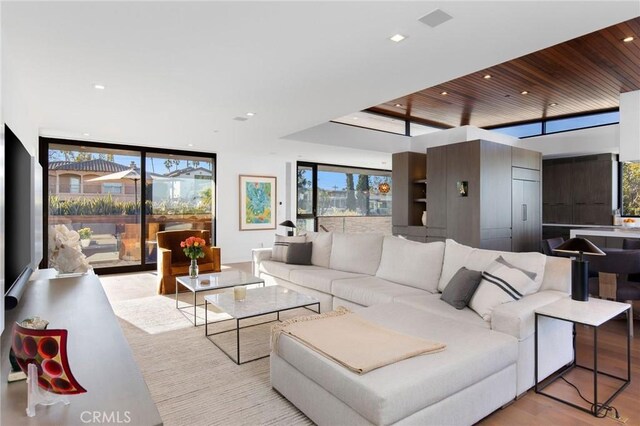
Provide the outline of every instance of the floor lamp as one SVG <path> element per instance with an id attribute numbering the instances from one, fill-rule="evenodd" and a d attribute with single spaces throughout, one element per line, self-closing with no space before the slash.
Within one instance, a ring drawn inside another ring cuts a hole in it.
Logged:
<path id="1" fill-rule="evenodd" d="M 584 255 L 591 255 L 604 256 L 606 254 L 590 241 L 583 238 L 570 238 L 552 251 L 577 255 L 572 260 L 572 271 L 571 296 L 573 300 L 580 301 L 588 301 L 589 297 L 588 276 L 588 268 L 589 262 L 583 258 Z"/>

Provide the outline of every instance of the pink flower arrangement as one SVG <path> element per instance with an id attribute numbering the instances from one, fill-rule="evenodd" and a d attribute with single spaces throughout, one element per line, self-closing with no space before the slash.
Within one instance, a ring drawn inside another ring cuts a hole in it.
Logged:
<path id="1" fill-rule="evenodd" d="M 207 245 L 204 239 L 197 237 L 190 237 L 180 243 L 180 245 L 184 252 L 186 256 L 193 260 L 199 258 L 204 257 L 204 252 L 203 248 Z"/>

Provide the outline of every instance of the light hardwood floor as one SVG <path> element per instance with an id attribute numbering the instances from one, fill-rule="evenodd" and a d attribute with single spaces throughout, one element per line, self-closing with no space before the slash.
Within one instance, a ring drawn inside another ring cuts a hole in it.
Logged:
<path id="1" fill-rule="evenodd" d="M 484 426 L 539 425 L 620 425 L 620 423 L 608 418 L 602 419 L 598 418 L 529 390 L 524 396 L 505 408 L 495 412 L 479 423 Z M 626 376 L 626 320 L 613 320 L 601 327 L 599 331 L 598 360 L 599 369 L 621 377 Z M 631 364 L 632 380 L 629 386 L 610 404 L 618 409 L 621 416 L 628 418 L 627 425 L 640 425 L 640 328 L 635 320 L 635 337 L 632 341 L 631 350 Z M 580 365 L 593 366 L 593 333 L 591 328 L 580 326 L 577 329 L 577 360 Z M 592 373 L 581 369 L 575 369 L 565 376 L 569 381 L 578 386 L 585 397 L 592 402 L 593 398 Z M 556 381 L 544 391 L 580 405 L 589 406 L 580 399 L 575 389 L 562 381 Z M 619 383 L 605 377 L 599 384 L 599 395 L 611 395 L 613 386 Z"/>

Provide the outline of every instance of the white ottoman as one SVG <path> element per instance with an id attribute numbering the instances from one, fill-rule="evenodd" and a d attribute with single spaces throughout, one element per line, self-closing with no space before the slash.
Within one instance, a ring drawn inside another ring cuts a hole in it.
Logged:
<path id="1" fill-rule="evenodd" d="M 442 352 L 411 358 L 359 376 L 283 334 L 279 340 L 278 354 L 271 353 L 271 385 L 319 425 L 370 424 L 382 425 L 397 424 L 449 424 L 453 425 L 472 424 L 504 405 L 516 397 L 516 366 L 518 343 L 514 337 L 478 326 L 459 322 L 401 304 L 392 303 L 361 309 L 358 314 L 371 321 L 402 332 L 446 344 L 447 348 Z"/>

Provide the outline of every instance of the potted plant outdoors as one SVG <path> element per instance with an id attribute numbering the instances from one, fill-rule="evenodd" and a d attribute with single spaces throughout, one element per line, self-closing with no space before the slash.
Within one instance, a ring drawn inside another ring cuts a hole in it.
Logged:
<path id="1" fill-rule="evenodd" d="M 205 256 L 204 249 L 206 243 L 204 239 L 197 237 L 190 237 L 180 243 L 186 256 L 191 259 L 191 263 L 189 269 L 189 275 L 192 280 L 198 277 L 198 268 L 197 259 Z"/>
<path id="2" fill-rule="evenodd" d="M 89 246 L 91 241 L 90 239 L 92 235 L 92 231 L 90 227 L 86 227 L 78 230 L 78 233 L 80 237 L 80 242 L 82 247 L 85 248 Z"/>

